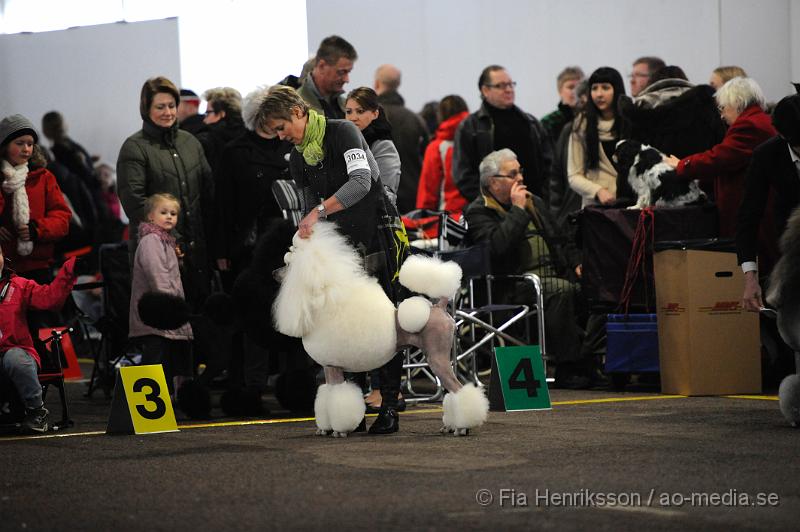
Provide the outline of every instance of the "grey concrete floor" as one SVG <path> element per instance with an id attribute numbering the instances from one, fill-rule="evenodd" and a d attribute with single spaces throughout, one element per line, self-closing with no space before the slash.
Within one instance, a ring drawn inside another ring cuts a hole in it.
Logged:
<path id="1" fill-rule="evenodd" d="M 553 390 L 551 411 L 491 413 L 487 424 L 463 439 L 439 434 L 441 411 L 437 406 L 413 407 L 401 415 L 401 432 L 388 436 L 353 435 L 343 440 L 315 436 L 313 421 L 275 412 L 277 420 L 240 424 L 230 419 L 217 419 L 218 425 L 204 426 L 179 418 L 180 432 L 139 436 L 108 436 L 103 433 L 110 403 L 100 395 L 90 400 L 83 397 L 84 384 L 69 384 L 75 428 L 39 438 L 0 437 L 0 530 L 611 530 L 792 530 L 800 513 L 800 461 L 796 458 L 800 431 L 786 425 L 774 399 L 710 397 L 700 398 L 666 397 L 645 389 L 626 392 Z M 55 393 L 47 401 L 55 411 Z"/>

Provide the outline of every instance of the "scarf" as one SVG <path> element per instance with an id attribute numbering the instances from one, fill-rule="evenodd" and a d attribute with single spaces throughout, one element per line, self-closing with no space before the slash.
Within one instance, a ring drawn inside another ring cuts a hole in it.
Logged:
<path id="1" fill-rule="evenodd" d="M 176 244 L 176 240 L 174 236 L 160 227 L 150 222 L 141 222 L 138 227 L 138 235 L 140 240 L 145 236 L 151 234 L 156 234 L 162 242 L 169 247 L 174 249 Z"/>
<path id="2" fill-rule="evenodd" d="M 326 121 L 325 117 L 313 109 L 309 109 L 308 114 L 308 120 L 302 142 L 294 148 L 301 153 L 306 163 L 311 166 L 315 166 L 323 160 L 325 155 L 322 143 L 325 135 Z"/>
<path id="3" fill-rule="evenodd" d="M 25 184 L 28 174 L 28 165 L 24 164 L 14 167 L 4 159 L 2 162 L 2 173 L 4 177 L 2 184 L 2 188 L 5 193 L 11 195 L 13 208 L 12 217 L 15 227 L 28 226 L 30 219 L 30 207 L 27 192 L 25 188 Z M 18 239 L 17 244 L 17 251 L 20 256 L 25 256 L 30 255 L 33 249 L 33 242 L 29 240 L 25 241 Z"/>
<path id="4" fill-rule="evenodd" d="M 379 107 L 379 116 L 365 128 L 362 133 L 369 146 L 372 146 L 373 143 L 378 140 L 393 140 L 391 126 L 382 107 Z"/>

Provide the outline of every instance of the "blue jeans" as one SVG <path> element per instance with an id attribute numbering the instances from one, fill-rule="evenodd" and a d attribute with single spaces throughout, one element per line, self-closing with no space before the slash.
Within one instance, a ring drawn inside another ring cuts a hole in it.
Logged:
<path id="1" fill-rule="evenodd" d="M 33 357 L 24 350 L 20 348 L 15 347 L 0 355 L 0 369 L 10 380 L 15 386 L 24 405 L 28 409 L 36 409 L 43 406 L 42 393 L 42 388 L 38 378 L 37 364 Z"/>

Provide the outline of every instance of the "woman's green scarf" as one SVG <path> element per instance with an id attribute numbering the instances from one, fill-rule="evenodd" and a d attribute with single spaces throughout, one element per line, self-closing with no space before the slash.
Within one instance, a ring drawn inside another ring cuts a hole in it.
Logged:
<path id="1" fill-rule="evenodd" d="M 308 114 L 308 120 L 302 142 L 295 149 L 301 152 L 306 163 L 311 166 L 315 166 L 321 162 L 325 156 L 323 146 L 323 141 L 325 133 L 326 123 L 325 117 L 313 109 L 309 109 Z"/>

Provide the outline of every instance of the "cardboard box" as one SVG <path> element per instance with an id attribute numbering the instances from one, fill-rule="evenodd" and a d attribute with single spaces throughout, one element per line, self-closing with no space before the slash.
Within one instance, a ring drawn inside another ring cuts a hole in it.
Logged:
<path id="1" fill-rule="evenodd" d="M 743 276 L 734 253 L 691 250 L 666 250 L 654 254 L 654 265 L 662 393 L 686 395 L 716 395 L 761 393 L 760 342 L 758 315 L 744 310 L 741 303 Z"/>

